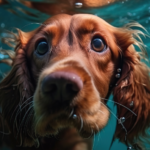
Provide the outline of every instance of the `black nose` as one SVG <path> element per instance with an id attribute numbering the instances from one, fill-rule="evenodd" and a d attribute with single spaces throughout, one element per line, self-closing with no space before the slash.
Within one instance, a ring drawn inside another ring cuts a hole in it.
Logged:
<path id="1" fill-rule="evenodd" d="M 42 82 L 42 93 L 48 98 L 54 101 L 68 101 L 70 102 L 78 93 L 82 88 L 83 87 L 83 83 L 79 76 L 73 73 L 69 72 L 58 71 L 53 73 L 52 73 L 45 77 Z"/>

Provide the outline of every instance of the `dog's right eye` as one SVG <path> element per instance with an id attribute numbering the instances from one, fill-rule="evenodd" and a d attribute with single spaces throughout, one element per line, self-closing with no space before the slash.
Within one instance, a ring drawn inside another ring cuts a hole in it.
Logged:
<path id="1" fill-rule="evenodd" d="M 44 40 L 39 42 L 38 43 L 36 47 L 36 51 L 39 55 L 43 55 L 48 52 L 49 48 L 48 43 Z"/>

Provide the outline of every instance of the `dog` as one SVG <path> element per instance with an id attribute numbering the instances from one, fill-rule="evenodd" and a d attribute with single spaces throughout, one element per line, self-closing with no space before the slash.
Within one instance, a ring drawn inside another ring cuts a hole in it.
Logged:
<path id="1" fill-rule="evenodd" d="M 114 138 L 117 138 L 128 146 L 133 145 L 134 148 L 139 149 L 144 148 L 143 139 L 148 139 L 147 130 L 149 126 L 150 120 L 149 116 L 150 112 L 150 88 L 149 69 L 147 65 L 141 61 L 145 55 L 145 51 L 140 38 L 140 34 L 145 34 L 141 31 L 136 29 L 132 29 L 132 27 L 142 27 L 137 23 L 132 23 L 120 28 L 115 27 L 109 24 L 102 19 L 96 16 L 88 14 L 82 14 L 70 15 L 62 14 L 51 17 L 47 20 L 38 28 L 29 32 L 24 32 L 18 29 L 18 36 L 14 34 L 14 41 L 16 42 L 15 51 L 0 51 L 4 54 L 8 54 L 10 59 L 0 61 L 12 65 L 12 69 L 0 84 L 0 99 L 2 127 L 4 126 L 11 134 L 10 138 L 16 137 L 12 145 L 30 146 L 28 147 L 36 146 L 45 149 L 61 149 L 75 150 L 79 149 L 92 150 L 93 135 L 103 129 L 107 125 L 111 110 L 105 105 L 111 93 L 113 93 L 114 103 L 117 103 L 117 118 L 118 122 Z M 138 46 L 141 52 L 136 51 L 134 45 Z"/>

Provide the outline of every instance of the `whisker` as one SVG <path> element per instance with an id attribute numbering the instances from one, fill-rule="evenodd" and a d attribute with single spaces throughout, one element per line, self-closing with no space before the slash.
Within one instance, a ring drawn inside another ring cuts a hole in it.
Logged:
<path id="1" fill-rule="evenodd" d="M 118 122 L 119 120 L 119 119 L 107 106 L 101 102 L 101 104 L 103 104 L 110 112 L 117 120 Z M 123 124 L 122 123 L 121 121 L 120 123 L 125 131 L 126 133 L 127 136 L 127 131 Z"/>
<path id="2" fill-rule="evenodd" d="M 117 104 L 125 108 L 135 115 L 136 116 L 138 115 L 136 114 L 132 111 L 132 110 L 125 106 L 119 103 L 112 100 L 107 99 L 103 98 L 101 98 L 101 99 L 109 101 Z"/>
<path id="3" fill-rule="evenodd" d="M 94 149 L 95 143 L 95 132 L 93 136 L 94 137 L 93 140 L 92 150 Z"/>
<path id="4" fill-rule="evenodd" d="M 18 107 L 19 107 L 17 112 L 16 113 L 16 118 L 20 112 L 30 104 L 33 103 L 32 101 L 23 106 L 23 109 L 22 107 L 21 109 L 22 106 L 19 105 Z"/>
<path id="5" fill-rule="evenodd" d="M 80 133 L 83 127 L 83 120 L 81 116 L 82 115 L 78 115 L 80 116 L 81 124 L 79 131 Z"/>
<path id="6" fill-rule="evenodd" d="M 20 130 L 22 125 L 24 121 L 26 116 L 31 109 L 32 111 L 33 105 L 31 105 L 26 112 L 20 124 L 20 126 L 18 131 L 19 133 L 19 129 Z"/>
<path id="7" fill-rule="evenodd" d="M 97 129 L 97 133 L 99 130 L 98 125 L 95 123 L 94 123 Z"/>
<path id="8" fill-rule="evenodd" d="M 19 105 L 19 103 L 16 108 L 14 110 L 11 116 L 10 121 L 11 121 L 14 114 L 16 110 L 17 108 L 18 110 Z M 30 97 L 21 104 L 22 107 L 24 103 L 25 103 L 32 98 L 34 97 L 32 96 Z M 16 113 L 17 113 L 17 112 L 16 111 Z"/>
<path id="9" fill-rule="evenodd" d="M 24 124 L 25 116 L 23 120 L 22 118 L 22 121 L 19 127 L 17 135 L 20 133 L 25 133 L 25 128 L 23 122 Z M 30 112 L 32 109 L 31 108 L 27 111 Z M 29 112 L 29 114 L 30 114 L 30 113 Z M 23 131 L 23 129 L 24 129 L 24 130 Z"/>
<path id="10" fill-rule="evenodd" d="M 98 139 L 97 137 L 99 143 L 100 139 L 100 131 L 98 134 Z"/>
<path id="11" fill-rule="evenodd" d="M 34 97 L 32 96 L 30 97 L 21 104 L 21 106 L 26 103 L 26 102 L 32 98 Z"/>
<path id="12" fill-rule="evenodd" d="M 19 107 L 18 110 L 15 117 L 14 122 L 14 124 L 13 127 L 14 125 L 13 129 L 15 127 L 15 123 L 17 123 L 16 121 L 18 116 L 22 111 L 22 110 L 32 103 L 34 103 L 32 101 L 27 104 L 22 108 L 18 106 L 20 105 L 17 106 Z M 18 129 L 17 124 L 16 125 L 17 130 Z"/>
<path id="13" fill-rule="evenodd" d="M 32 118 L 34 114 L 34 110 L 32 109 L 31 109 L 29 114 L 28 117 L 28 118 L 25 123 L 23 132 L 25 133 L 25 129 L 27 129 L 28 124 L 31 120 L 31 116 Z"/>
<path id="14" fill-rule="evenodd" d="M 20 98 L 19 104 L 21 107 L 22 103 L 25 103 L 23 101 L 25 97 L 25 95 L 21 95 L 23 96 L 21 97 Z"/>
<path id="15" fill-rule="evenodd" d="M 3 134 L 2 137 L 3 140 L 4 136 L 5 135 L 9 135 L 10 133 L 11 132 L 6 133 L 4 130 L 4 125 L 3 121 L 4 123 L 2 116 L 1 119 L 2 131 L 0 131 L 1 134 Z"/>
<path id="16" fill-rule="evenodd" d="M 72 110 L 69 116 L 69 118 L 72 116 L 74 112 L 74 108 L 72 108 Z"/>
<path id="17" fill-rule="evenodd" d="M 83 139 L 90 139 L 94 134 L 93 135 L 94 132 L 92 128 L 91 129 L 91 135 L 88 137 Z"/>
<path id="18" fill-rule="evenodd" d="M 104 112 L 100 110 L 97 111 L 102 112 L 100 113 L 104 114 Z"/>
<path id="19" fill-rule="evenodd" d="M 23 126 L 24 126 L 22 129 L 22 133 L 27 133 L 29 130 L 29 132 L 34 131 L 32 129 L 32 125 L 31 128 L 27 128 L 29 127 L 29 122 L 30 124 L 33 119 L 34 112 L 33 109 L 30 109 L 29 114 L 28 112 L 28 117 L 25 122 Z"/>

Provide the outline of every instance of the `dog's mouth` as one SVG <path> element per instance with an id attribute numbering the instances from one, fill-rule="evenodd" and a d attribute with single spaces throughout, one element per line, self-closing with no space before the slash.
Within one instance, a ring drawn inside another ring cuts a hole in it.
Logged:
<path id="1" fill-rule="evenodd" d="M 45 112 L 41 115 L 35 115 L 35 133 L 39 136 L 43 136 L 41 137 L 52 135 L 57 135 L 64 129 L 69 128 L 71 127 L 76 128 L 79 133 L 83 138 L 87 138 L 92 137 L 95 133 L 99 132 L 102 128 L 104 128 L 107 123 L 109 117 L 109 113 L 106 107 L 106 106 L 100 104 L 100 101 L 95 104 L 96 105 L 94 110 L 92 110 L 92 107 L 87 108 L 85 109 L 81 108 L 81 110 L 79 105 L 74 106 L 76 107 L 68 106 L 68 103 L 64 108 L 64 105 L 59 106 L 59 110 L 58 108 L 54 108 L 50 110 L 52 111 L 47 112 L 45 108 Z"/>

